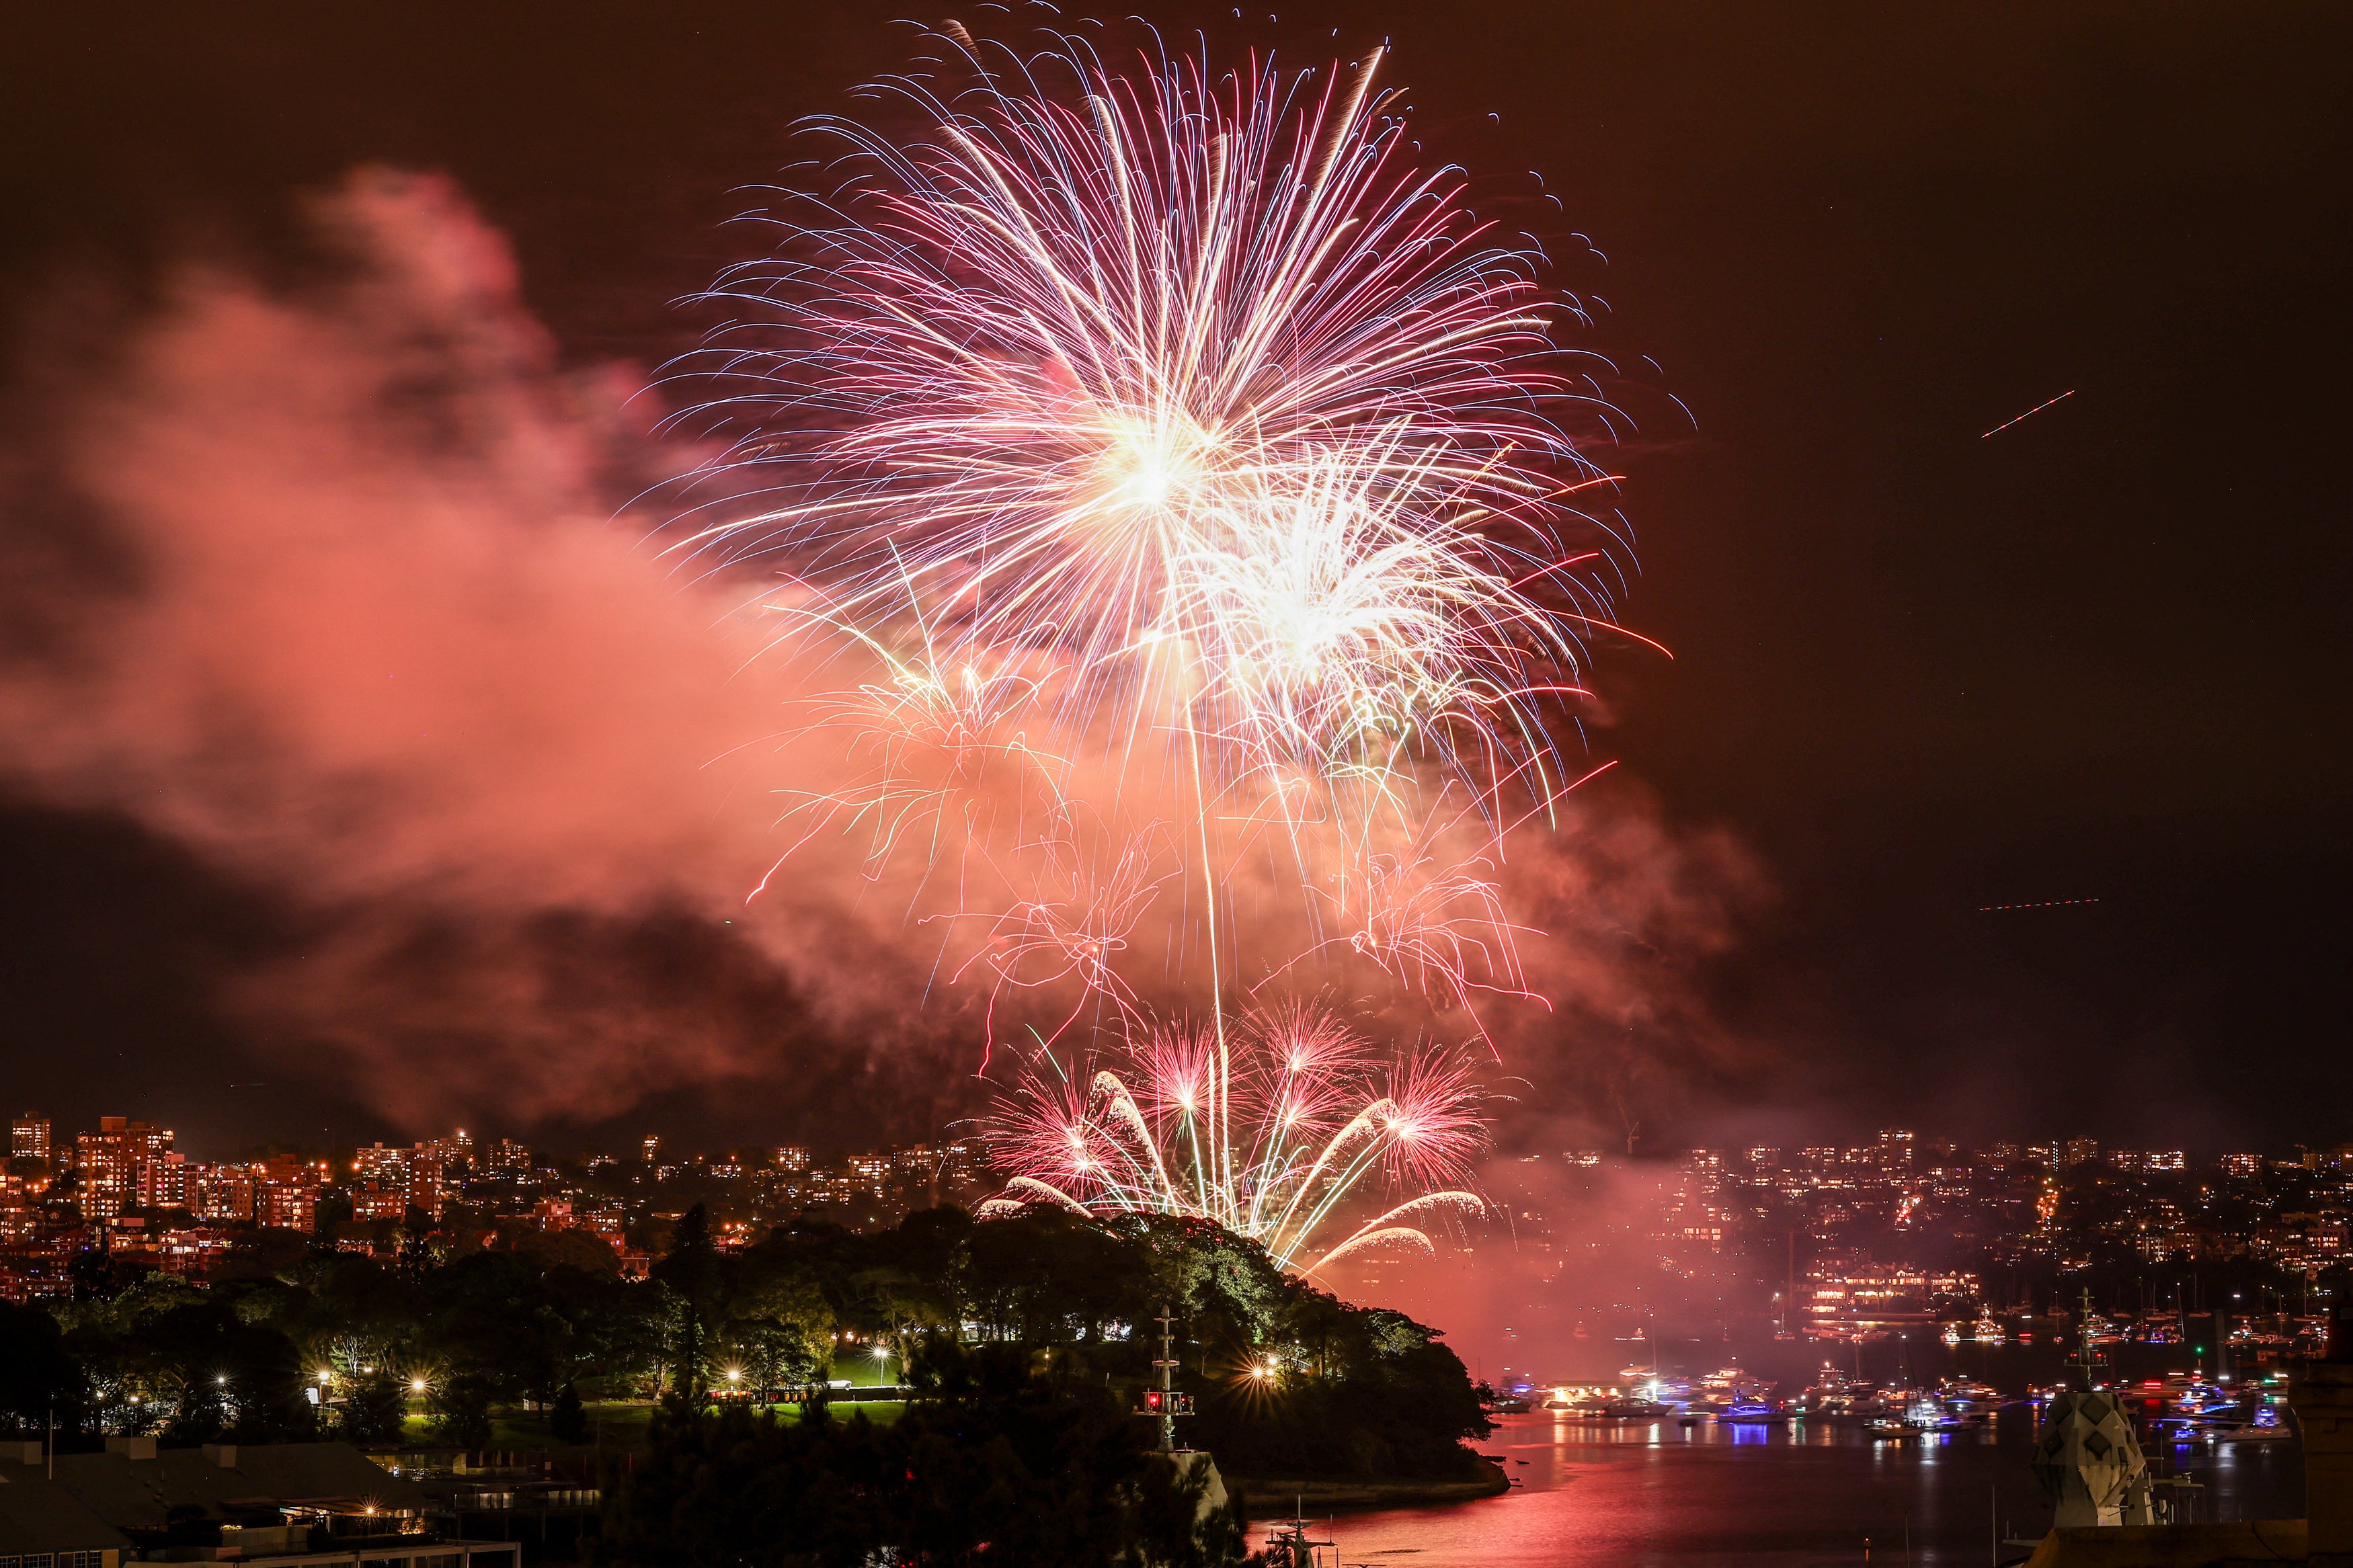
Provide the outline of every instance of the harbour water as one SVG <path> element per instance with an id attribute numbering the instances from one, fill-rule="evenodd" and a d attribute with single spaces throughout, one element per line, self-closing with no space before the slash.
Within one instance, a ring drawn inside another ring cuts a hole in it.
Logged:
<path id="1" fill-rule="evenodd" d="M 1919 1441 L 1877 1442 L 1855 1421 L 1731 1426 L 1709 1419 L 1592 1420 L 1534 1414 L 1504 1416 L 1480 1450 L 1504 1458 L 1516 1484 L 1508 1494 L 1464 1505 L 1366 1512 L 1317 1522 L 1316 1537 L 1336 1541 L 1338 1563 L 1402 1568 L 1620 1568 L 1627 1564 L 1726 1565 L 1989 1565 L 2022 1558 L 2030 1548 L 2000 1542 L 2041 1537 L 2051 1514 L 2029 1467 L 2034 1412 L 2011 1405 L 1987 1426 Z M 2300 1518 L 2304 1508 L 2300 1448 L 2291 1442 L 2220 1447 L 2149 1446 L 2153 1471 L 2193 1479 L 2196 1519 Z"/>

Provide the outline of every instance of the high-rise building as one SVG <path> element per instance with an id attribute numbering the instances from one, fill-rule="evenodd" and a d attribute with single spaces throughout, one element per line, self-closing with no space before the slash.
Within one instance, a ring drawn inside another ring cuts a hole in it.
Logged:
<path id="1" fill-rule="evenodd" d="M 776 1162 L 778 1167 L 788 1173 L 803 1173 L 808 1170 L 810 1163 L 810 1152 L 806 1147 L 788 1145 L 778 1147 L 776 1152 Z M 650 1148 L 658 1141 L 649 1140 L 649 1161 L 651 1157 Z"/>
<path id="2" fill-rule="evenodd" d="M 355 1151 L 352 1168 L 353 1216 L 360 1219 L 402 1219 L 412 1206 L 438 1218 L 442 1205 L 445 1140 L 428 1143 L 421 1142 L 408 1148 L 388 1147 L 380 1142 Z"/>
<path id="3" fill-rule="evenodd" d="M 438 1220 L 443 1208 L 447 1167 L 439 1144 L 420 1142 L 413 1148 L 406 1163 L 408 1204 Z"/>
<path id="4" fill-rule="evenodd" d="M 360 1220 L 399 1219 L 406 1212 L 408 1182 L 406 1151 L 398 1147 L 388 1148 L 379 1141 L 371 1147 L 356 1149 L 351 1169 L 353 1217 Z"/>
<path id="5" fill-rule="evenodd" d="M 987 1171 L 986 1151 L 979 1140 L 967 1138 L 948 1143 L 943 1146 L 940 1173 L 943 1183 L 952 1186 L 979 1183 L 986 1177 Z"/>
<path id="6" fill-rule="evenodd" d="M 2086 1137 L 2066 1139 L 2059 1147 L 2056 1163 L 2061 1169 L 2094 1162 L 2099 1158 L 2100 1149 L 2097 1140 Z"/>
<path id="7" fill-rule="evenodd" d="M 264 1160 L 252 1169 L 256 1174 L 254 1218 L 262 1226 L 304 1231 L 315 1230 L 317 1193 L 331 1171 L 326 1162 L 309 1162 L 289 1155 Z"/>
<path id="8" fill-rule="evenodd" d="M 28 1158 L 47 1161 L 51 1158 L 51 1122 L 47 1119 L 30 1111 L 11 1120 L 11 1156 L 16 1158 Z"/>
<path id="9" fill-rule="evenodd" d="M 174 1134 L 168 1130 L 121 1117 L 103 1117 L 99 1132 L 79 1134 L 77 1140 L 77 1166 L 80 1173 L 80 1205 L 85 1219 L 111 1219 L 138 1203 L 142 1164 L 169 1152 Z"/>
<path id="10" fill-rule="evenodd" d="M 187 1166 L 184 1155 L 176 1151 L 166 1151 L 141 1161 L 136 1179 L 135 1201 L 136 1206 L 154 1208 L 180 1208 L 187 1205 Z"/>
<path id="11" fill-rule="evenodd" d="M 255 1218 L 258 1181 L 254 1167 L 238 1163 L 198 1163 L 183 1166 L 186 1206 L 201 1219 L 216 1221 L 246 1222 Z"/>
<path id="12" fill-rule="evenodd" d="M 649 1165 L 657 1163 L 661 1141 L 659 1135 L 649 1135 L 641 1141 L 641 1160 Z"/>
<path id="13" fill-rule="evenodd" d="M 1878 1135 L 1876 1151 L 1879 1163 L 1885 1167 L 1908 1170 L 1914 1166 L 1916 1151 L 1916 1136 L 1913 1131 L 1890 1129 L 1883 1131 Z"/>

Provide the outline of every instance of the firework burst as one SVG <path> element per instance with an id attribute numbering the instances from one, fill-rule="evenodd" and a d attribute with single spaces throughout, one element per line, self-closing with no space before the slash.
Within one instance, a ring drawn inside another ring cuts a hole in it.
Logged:
<path id="1" fill-rule="evenodd" d="M 929 129 L 907 143 L 847 121 L 819 122 L 836 189 L 786 204 L 787 244 L 713 291 L 752 319 L 693 367 L 729 391 L 699 409 L 744 426 L 740 464 L 778 504 L 694 535 L 691 548 L 776 554 L 794 581 L 822 590 L 828 620 L 861 630 L 918 623 L 929 656 L 946 668 L 1051 667 L 1039 697 L 1059 729 L 1122 737 L 1175 691 L 1224 784 L 1283 757 L 1392 772 L 1401 744 L 1484 773 L 1497 755 L 1549 754 L 1546 700 L 1577 694 L 1580 628 L 1607 622 L 1607 603 L 1559 546 L 1562 497 L 1609 479 L 1575 450 L 1556 418 L 1577 399 L 1550 332 L 1567 310 L 1536 282 L 1540 259 L 1468 212 L 1459 175 L 1402 167 L 1403 127 L 1373 88 L 1379 55 L 1332 72 L 1228 71 L 1183 58 L 1114 75 L 1077 45 L 1029 62 L 957 43 L 972 89 L 945 97 L 912 76 L 875 89 Z"/>
<path id="2" fill-rule="evenodd" d="M 1300 1267 L 1420 1233 L 1416 1221 L 1476 1201 L 1456 1184 L 1480 1142 L 1476 1090 L 1453 1057 L 1406 1050 L 1384 1064 L 1330 1014 L 1259 994 L 1278 980 L 1315 994 L 1357 960 L 1483 1038 L 1472 995 L 1526 992 L 1499 883 L 1505 830 L 1572 788 L 1551 736 L 1582 696 L 1586 637 L 1613 626 L 1599 552 L 1563 543 L 1569 524 L 1619 533 L 1577 501 L 1615 483 L 1572 443 L 1565 421 L 1599 410 L 1555 336 L 1583 313 L 1544 286 L 1541 251 L 1469 209 L 1460 172 L 1417 169 L 1376 52 L 1348 66 L 1294 73 L 1149 52 L 1121 71 L 1070 37 L 1031 54 L 979 42 L 950 25 L 934 71 L 886 79 L 871 95 L 905 136 L 838 118 L 817 122 L 813 188 L 780 193 L 778 249 L 713 289 L 735 321 L 687 370 L 720 389 L 697 413 L 730 439 L 731 494 L 758 498 L 680 547 L 714 563 L 758 559 L 778 570 L 779 636 L 871 670 L 824 719 L 870 766 L 861 783 L 790 803 L 803 831 L 864 831 L 871 874 L 912 852 L 919 888 L 953 880 L 945 971 L 988 976 L 992 1044 L 1002 1004 L 1056 996 L 990 1136 L 1018 1176 L 1004 1200 L 1212 1216 Z M 1377 1188 L 1394 1201 L 1332 1247 L 1318 1239 Z M 1246 950 L 1257 1000 L 1236 1000 Z"/>
<path id="3" fill-rule="evenodd" d="M 1209 1219 L 1262 1244 L 1281 1265 L 1309 1273 L 1349 1252 L 1383 1242 L 1429 1243 L 1412 1219 L 1483 1207 L 1482 1199 L 1459 1186 L 1485 1142 L 1476 1084 L 1459 1064 L 1430 1052 L 1381 1062 L 1366 1041 L 1324 1010 L 1293 1006 L 1243 1015 L 1225 1035 L 1188 1024 L 1154 1027 L 1113 1054 L 1067 1067 L 1048 1051 L 1007 1096 L 987 1132 L 1001 1163 L 1022 1173 L 983 1215 L 1046 1202 L 1085 1213 L 1145 1211 Z M 1335 1218 L 1374 1192 L 1389 1201 L 1335 1245 L 1322 1240 Z"/>

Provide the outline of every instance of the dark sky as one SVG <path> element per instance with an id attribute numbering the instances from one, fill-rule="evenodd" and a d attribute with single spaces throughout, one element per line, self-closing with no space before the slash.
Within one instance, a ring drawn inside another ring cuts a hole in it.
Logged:
<path id="1" fill-rule="evenodd" d="M 1599 341 L 1694 411 L 1696 432 L 1658 414 L 1622 458 L 1643 568 L 1627 615 L 1676 658 L 1611 655 L 1600 673 L 1616 724 L 1594 737 L 1683 826 L 1737 834 L 1778 891 L 1709 975 L 1717 1010 L 1754 1058 L 1659 1112 L 1660 1138 L 1815 1137 L 1893 1119 L 1969 1137 L 2088 1128 L 2110 1139 L 2275 1145 L 2353 1138 L 2344 1001 L 2353 845 L 2347 825 L 2346 174 L 2353 29 L 2339 5 L 1711 6 L 1285 5 L 1278 22 L 1179 8 L 1154 19 L 1306 62 L 1387 37 L 1430 142 L 1522 200 L 1535 169 L 1606 260 L 1564 260 L 1569 282 L 1607 300 Z M 902 58 L 906 32 L 864 6 L 670 5 L 58 7 L 18 19 L 0 110 L 0 281 L 35 319 L 90 284 L 132 298 L 193 251 L 291 268 L 292 196 L 367 162 L 447 172 L 515 245 L 526 299 L 573 362 L 657 362 L 689 341 L 675 300 L 744 250 L 723 222 L 785 157 L 785 127 Z M 304 941 L 299 920 L 146 826 L 16 795 L 0 820 L 0 1092 L 77 1121 L 121 1108 L 179 1121 L 217 1146 L 374 1124 L 332 1073 L 245 1048 L 206 1001 L 216 976 Z M 621 1122 L 756 1136 L 805 1119 L 789 1088 L 713 1110 L 691 1091 L 656 1100 Z M 19 399 L 58 368 L 36 351 L 14 373 Z M 1989 439 L 1979 433 L 2062 392 L 2067 400 Z"/>

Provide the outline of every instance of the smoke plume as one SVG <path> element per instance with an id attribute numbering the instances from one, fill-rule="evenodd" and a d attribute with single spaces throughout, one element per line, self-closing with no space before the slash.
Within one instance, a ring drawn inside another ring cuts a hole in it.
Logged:
<path id="1" fill-rule="evenodd" d="M 602 1118 L 676 1086 L 737 1084 L 806 1094 L 864 1087 L 927 1122 L 976 1061 L 981 985 L 947 986 L 942 939 L 903 887 L 876 885 L 841 839 L 801 840 L 784 804 L 835 786 L 851 764 L 805 707 L 806 680 L 747 604 L 756 584 L 684 574 L 655 546 L 665 509 L 628 505 L 702 456 L 653 437 L 633 371 L 569 368 L 522 303 L 509 249 L 444 180 L 369 169 L 311 205 L 325 265 L 274 286 L 223 266 L 191 264 L 139 310 L 51 309 L 14 376 L 0 521 L 0 775 L 16 794 L 67 809 L 121 813 L 290 910 L 301 939 L 220 977 L 216 1005 L 267 1047 L 332 1055 L 385 1115 L 418 1127 L 492 1101 L 509 1117 Z M 1522 956 L 1550 1012 L 1518 1002 L 1496 1026 L 1512 1069 L 1537 1088 L 1624 1097 L 1662 1068 L 1705 1075 L 1725 1059 L 1694 967 L 1731 940 L 1758 878 L 1733 844 L 1678 837 L 1631 791 L 1575 802 L 1563 831 L 1528 839 L 1504 880 L 1534 926 Z"/>

